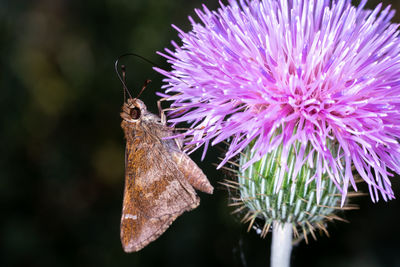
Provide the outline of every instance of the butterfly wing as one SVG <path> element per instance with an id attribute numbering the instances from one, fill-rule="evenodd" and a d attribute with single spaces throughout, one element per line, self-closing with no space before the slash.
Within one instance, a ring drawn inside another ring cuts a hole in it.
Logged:
<path id="1" fill-rule="evenodd" d="M 189 182 L 184 178 L 184 174 L 179 169 L 176 163 L 168 153 L 168 148 L 160 139 L 155 136 L 144 133 L 141 135 L 136 132 L 135 136 L 127 137 L 125 185 L 122 216 L 121 219 L 121 239 L 123 247 L 126 252 L 132 252 L 137 251 L 156 239 L 164 232 L 175 219 L 185 211 L 193 209 L 199 205 L 199 199 Z"/>
<path id="2" fill-rule="evenodd" d="M 193 160 L 185 153 L 179 150 L 174 150 L 171 154 L 171 156 L 179 170 L 183 173 L 183 175 L 188 182 L 196 189 L 209 194 L 213 194 L 213 188 L 208 180 L 206 176 Z"/>

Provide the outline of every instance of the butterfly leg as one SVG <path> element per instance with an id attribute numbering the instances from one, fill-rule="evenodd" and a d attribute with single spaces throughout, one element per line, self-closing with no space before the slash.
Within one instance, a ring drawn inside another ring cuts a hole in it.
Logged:
<path id="1" fill-rule="evenodd" d="M 163 109 L 161 105 L 161 102 L 164 101 L 168 100 L 168 97 L 164 97 L 157 101 L 157 104 L 161 120 L 162 124 L 165 125 L 166 123 L 166 117 L 165 112 L 167 111 L 174 110 L 177 108 L 169 108 Z"/>
<path id="2" fill-rule="evenodd" d="M 166 101 L 171 101 L 170 98 L 181 94 L 182 93 L 178 93 L 178 94 L 167 97 L 164 97 L 160 99 L 157 101 L 157 105 L 158 107 L 161 120 L 161 121 L 165 126 L 166 122 L 166 117 L 165 112 L 168 111 L 176 110 L 178 108 L 169 108 L 163 109 L 161 105 L 161 102 Z M 182 130 L 186 130 L 188 129 L 184 129 Z"/>

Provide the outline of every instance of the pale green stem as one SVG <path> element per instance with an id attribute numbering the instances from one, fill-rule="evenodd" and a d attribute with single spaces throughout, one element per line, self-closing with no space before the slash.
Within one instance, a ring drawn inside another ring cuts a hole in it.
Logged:
<path id="1" fill-rule="evenodd" d="M 290 267 L 290 259 L 292 247 L 292 224 L 288 223 L 281 223 L 275 221 L 273 224 L 272 240 L 271 257 L 271 267 Z"/>

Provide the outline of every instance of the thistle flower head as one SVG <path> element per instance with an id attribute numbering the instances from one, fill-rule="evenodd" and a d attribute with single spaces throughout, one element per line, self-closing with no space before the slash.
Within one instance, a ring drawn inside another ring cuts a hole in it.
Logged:
<path id="1" fill-rule="evenodd" d="M 281 146 L 280 167 L 286 170 L 289 151 L 295 153 L 292 177 L 296 177 L 302 166 L 307 165 L 312 172 L 306 182 L 316 181 L 318 201 L 321 195 L 321 177 L 326 176 L 340 189 L 343 204 L 350 184 L 356 190 L 355 172 L 368 184 L 372 200 L 377 201 L 381 195 L 385 200 L 394 198 L 389 179 L 393 172 L 400 173 L 400 57 L 400 41 L 398 35 L 398 25 L 389 23 L 395 12 L 388 7 L 383 9 L 381 3 L 373 10 L 365 9 L 366 0 L 357 7 L 352 6 L 351 1 L 305 0 L 250 0 L 238 2 L 231 0 L 227 6 L 223 5 L 216 11 L 210 11 L 204 5 L 203 10 L 196 10 L 200 23 L 189 18 L 193 28 L 187 33 L 176 27 L 183 45 L 173 44 L 175 51 L 166 49 L 166 53 L 161 53 L 172 65 L 172 71 L 156 69 L 166 76 L 164 88 L 176 110 L 172 112 L 170 122 L 177 123 L 185 121 L 191 122 L 192 129 L 183 134 L 195 148 L 204 146 L 204 154 L 208 146 L 228 139 L 230 146 L 220 167 L 251 144 L 251 158 L 243 165 L 244 169 Z M 283 170 L 277 178 L 277 191 L 285 178 Z"/>

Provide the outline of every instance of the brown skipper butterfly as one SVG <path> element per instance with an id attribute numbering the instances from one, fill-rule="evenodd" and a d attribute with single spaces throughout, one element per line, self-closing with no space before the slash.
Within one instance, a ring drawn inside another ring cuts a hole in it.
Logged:
<path id="1" fill-rule="evenodd" d="M 173 128 L 169 127 L 156 115 L 148 111 L 145 104 L 138 97 L 148 83 L 147 80 L 137 98 L 132 98 L 126 86 L 124 69 L 122 79 L 118 72 L 118 59 L 115 64 L 117 73 L 124 87 L 124 91 L 128 96 L 122 107 L 121 117 L 122 121 L 121 125 L 126 139 L 125 162 L 125 184 L 120 231 L 122 245 L 125 252 L 134 252 L 141 249 L 164 233 L 174 220 L 184 212 L 192 210 L 198 206 L 200 200 L 196 193 L 194 188 L 212 195 L 213 189 L 204 173 L 186 153 L 182 151 L 181 140 L 167 138 L 176 135 Z M 125 54 L 136 56 L 136 54 Z"/>

